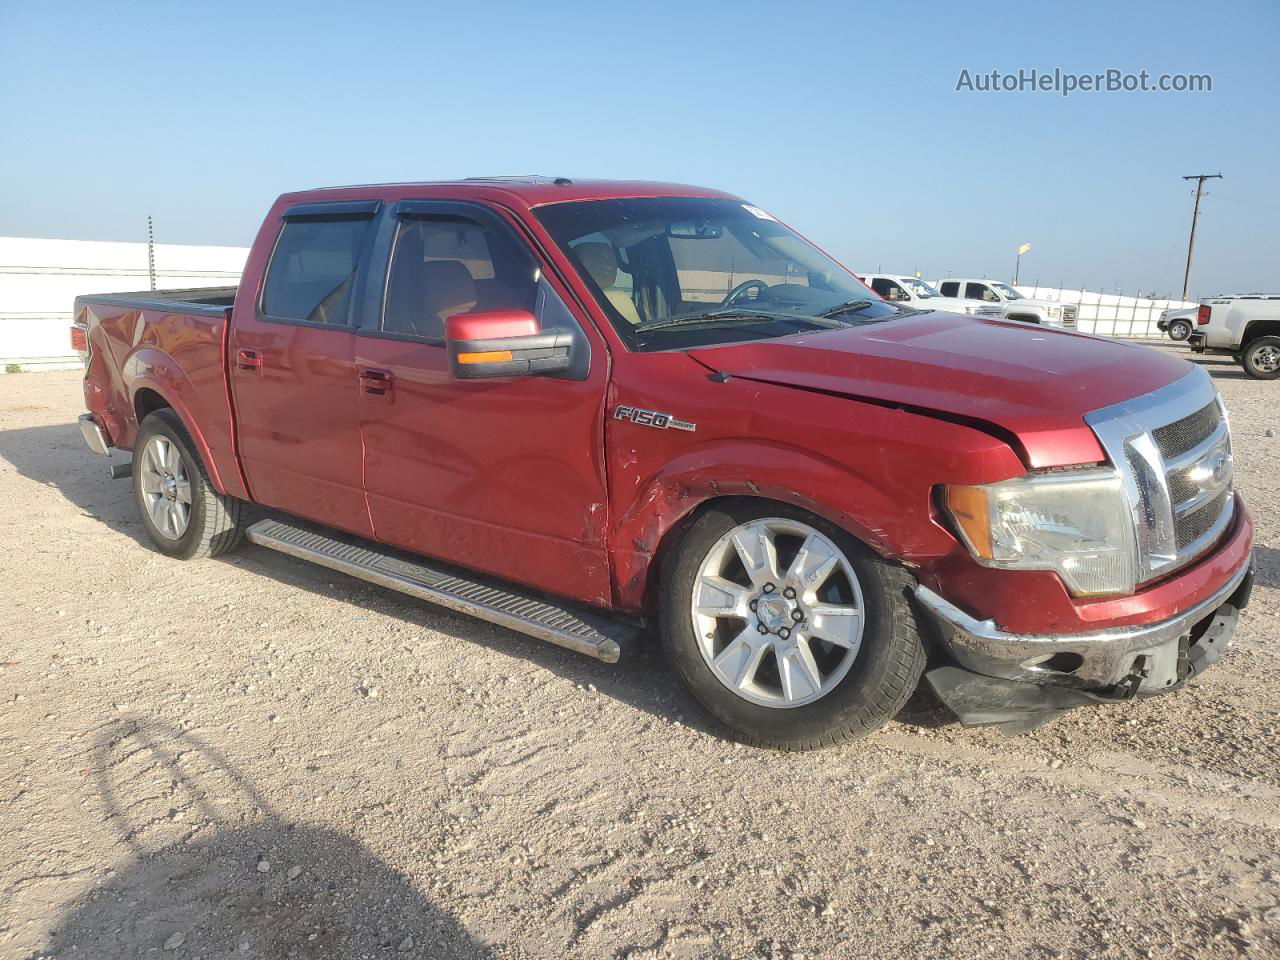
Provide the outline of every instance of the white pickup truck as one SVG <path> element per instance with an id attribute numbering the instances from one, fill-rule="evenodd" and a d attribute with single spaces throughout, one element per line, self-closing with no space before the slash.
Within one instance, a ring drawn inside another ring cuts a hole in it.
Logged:
<path id="1" fill-rule="evenodd" d="M 1010 285 L 1002 282 L 986 279 L 960 278 L 947 278 L 932 284 L 946 297 L 952 297 L 967 301 L 975 301 L 999 307 L 1005 319 L 1070 328 L 1075 328 L 1079 305 L 1053 302 L 1025 297 Z"/>
<path id="2" fill-rule="evenodd" d="M 1248 294 L 1224 295 L 1203 299 L 1197 311 L 1195 332 L 1190 335 L 1189 342 L 1193 352 L 1231 353 L 1251 378 L 1270 380 L 1280 378 L 1280 294 Z"/>
<path id="3" fill-rule="evenodd" d="M 858 274 L 859 278 L 884 300 L 922 310 L 936 310 L 971 315 L 999 317 L 1004 314 L 998 305 L 978 303 L 970 300 L 943 296 L 938 290 L 916 276 L 874 273 L 876 274 Z"/>

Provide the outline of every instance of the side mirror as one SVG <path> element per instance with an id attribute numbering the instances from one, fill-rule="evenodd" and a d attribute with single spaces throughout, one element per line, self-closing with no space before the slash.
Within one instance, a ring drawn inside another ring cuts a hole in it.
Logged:
<path id="1" fill-rule="evenodd" d="M 469 379 L 553 374 L 568 371 L 573 337 L 568 331 L 542 332 L 534 315 L 523 310 L 496 310 L 459 314 L 446 318 L 445 335 L 451 374 L 455 379 Z"/>

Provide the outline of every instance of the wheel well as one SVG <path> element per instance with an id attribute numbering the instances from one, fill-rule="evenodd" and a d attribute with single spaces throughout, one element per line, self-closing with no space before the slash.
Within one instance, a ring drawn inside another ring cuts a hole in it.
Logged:
<path id="1" fill-rule="evenodd" d="M 1252 341 L 1264 336 L 1280 336 L 1280 320 L 1261 320 L 1249 323 L 1246 327 L 1240 345 L 1241 350 Z"/>
<path id="2" fill-rule="evenodd" d="M 663 566 L 678 549 L 688 531 L 706 511 L 734 503 L 777 504 L 790 510 L 801 510 L 820 523 L 832 524 L 828 520 L 799 505 L 772 497 L 739 495 L 723 495 L 710 498 L 701 502 L 669 527 L 660 540 L 647 570 L 645 590 L 642 603 L 645 612 L 650 615 L 657 611 Z M 861 544 L 863 539 L 842 525 L 837 525 Z"/>
<path id="3" fill-rule="evenodd" d="M 170 403 L 156 391 L 144 387 L 137 392 L 134 397 L 134 409 L 139 426 L 149 414 L 159 409 L 171 407 Z"/>
<path id="4" fill-rule="evenodd" d="M 1021 322 L 1040 323 L 1040 319 L 1037 315 L 1021 313 L 1011 313 L 1007 315 L 1007 319 Z"/>

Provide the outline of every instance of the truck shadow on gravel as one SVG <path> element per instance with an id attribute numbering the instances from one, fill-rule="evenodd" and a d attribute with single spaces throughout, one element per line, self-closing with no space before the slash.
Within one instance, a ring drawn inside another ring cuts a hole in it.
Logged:
<path id="1" fill-rule="evenodd" d="M 295 824 L 279 818 L 261 794 L 220 753 L 191 734 L 147 721 L 120 721 L 101 738 L 91 760 L 106 823 L 133 852 L 133 858 L 71 904 L 51 930 L 45 950 L 49 956 L 107 958 L 140 956 L 278 958 L 344 958 L 379 955 L 485 960 L 496 956 L 491 948 L 470 936 L 462 925 L 422 896 L 416 886 L 357 840 L 332 830 Z M 155 834 L 171 838 L 152 850 Z M 155 780 L 168 784 L 157 792 Z"/>
<path id="2" fill-rule="evenodd" d="M 127 462 L 128 454 L 114 454 L 110 459 L 91 453 L 86 449 L 77 423 L 55 425 L 0 431 L 0 459 L 9 461 L 21 475 L 46 486 L 54 487 L 85 516 L 100 521 L 113 530 L 125 534 L 139 544 L 147 544 L 145 531 L 137 514 L 128 480 L 111 480 L 108 474 L 108 464 Z"/>
<path id="3" fill-rule="evenodd" d="M 502 628 L 427 604 L 262 548 L 248 545 L 213 562 L 227 563 L 295 589 L 306 590 L 323 597 L 340 599 L 458 642 L 486 647 L 535 664 L 666 721 L 674 720 L 707 735 L 725 739 L 729 732 L 710 719 L 671 674 L 654 637 L 648 636 L 626 651 L 620 664 L 614 667 Z M 76 424 L 65 424 L 0 432 L 0 457 L 9 461 L 25 477 L 55 488 L 84 515 L 133 540 L 141 550 L 153 551 L 132 499 L 130 481 L 113 481 L 107 476 L 106 459 L 86 451 Z M 923 683 L 896 720 L 913 726 L 935 728 L 956 722 Z"/>

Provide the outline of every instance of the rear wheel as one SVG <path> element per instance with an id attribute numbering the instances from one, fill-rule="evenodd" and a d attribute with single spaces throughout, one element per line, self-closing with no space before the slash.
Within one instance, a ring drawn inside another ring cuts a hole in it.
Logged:
<path id="1" fill-rule="evenodd" d="M 1167 332 L 1171 340 L 1180 342 L 1188 339 L 1192 331 L 1191 323 L 1186 320 L 1180 319 L 1172 321 L 1169 325 Z"/>
<path id="2" fill-rule="evenodd" d="M 246 510 L 242 501 L 218 493 L 211 484 L 207 472 L 184 426 L 171 409 L 160 409 L 148 415 L 141 425 L 136 443 L 132 473 L 135 497 L 144 526 L 157 549 L 168 555 L 182 559 L 216 556 L 238 545 L 242 538 Z"/>
<path id="3" fill-rule="evenodd" d="M 843 531 L 805 513 L 781 505 L 743 499 L 711 509 L 695 522 L 663 572 L 662 613 L 664 645 L 681 679 L 707 709 L 748 743 L 792 750 L 815 748 L 851 740 L 874 730 L 896 714 L 916 687 L 925 659 L 907 597 L 910 579 L 898 568 L 884 562 Z"/>
<path id="4" fill-rule="evenodd" d="M 1246 373 L 1253 379 L 1270 380 L 1280 377 L 1280 337 L 1266 336 L 1251 341 L 1242 351 L 1240 362 Z"/>

